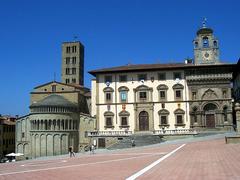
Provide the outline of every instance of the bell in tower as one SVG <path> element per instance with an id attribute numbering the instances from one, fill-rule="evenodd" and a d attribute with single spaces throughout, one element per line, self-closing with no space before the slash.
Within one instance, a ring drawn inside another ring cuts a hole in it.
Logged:
<path id="1" fill-rule="evenodd" d="M 202 24 L 202 28 L 200 28 L 197 32 L 197 36 L 193 42 L 194 48 L 194 63 L 197 64 L 215 64 L 219 63 L 219 51 L 218 40 L 214 37 L 212 29 L 207 27 L 206 24 L 206 20 L 205 18 Z"/>

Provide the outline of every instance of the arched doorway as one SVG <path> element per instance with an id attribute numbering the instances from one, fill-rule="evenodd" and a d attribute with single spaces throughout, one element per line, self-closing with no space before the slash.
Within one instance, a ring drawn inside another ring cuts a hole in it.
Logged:
<path id="1" fill-rule="evenodd" d="M 145 111 L 143 111 L 139 113 L 139 131 L 148 131 L 149 129 L 149 116 L 147 112 Z"/>
<path id="2" fill-rule="evenodd" d="M 215 122 L 215 110 L 218 109 L 216 105 L 212 103 L 209 103 L 205 105 L 203 109 L 205 114 L 206 126 L 208 128 L 215 128 L 216 123 Z"/>

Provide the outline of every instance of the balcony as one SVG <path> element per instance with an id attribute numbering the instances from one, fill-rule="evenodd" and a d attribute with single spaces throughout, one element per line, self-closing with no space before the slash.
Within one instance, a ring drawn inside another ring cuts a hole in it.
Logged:
<path id="1" fill-rule="evenodd" d="M 90 131 L 92 132 L 88 132 L 88 137 L 118 137 L 122 136 L 123 137 L 130 136 L 132 135 L 132 131 Z"/>
<path id="2" fill-rule="evenodd" d="M 175 130 L 156 130 L 152 133 L 155 135 L 162 135 L 166 136 L 177 135 L 197 135 L 198 133 L 196 130 L 192 129 L 177 129 Z"/>

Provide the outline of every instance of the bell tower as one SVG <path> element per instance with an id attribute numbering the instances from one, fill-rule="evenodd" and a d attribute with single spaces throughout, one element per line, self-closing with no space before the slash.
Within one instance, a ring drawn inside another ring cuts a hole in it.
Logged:
<path id="1" fill-rule="evenodd" d="M 214 37 L 212 29 L 207 27 L 206 24 L 206 20 L 205 18 L 202 24 L 202 28 L 201 28 L 197 31 L 197 35 L 194 41 L 193 40 L 194 50 L 194 64 L 215 64 L 219 63 L 219 48 L 218 39 Z"/>
<path id="2" fill-rule="evenodd" d="M 74 41 L 76 42 L 64 42 L 62 45 L 62 74 L 61 72 L 62 83 L 71 84 L 75 84 L 84 85 L 84 46 L 78 41 Z"/>

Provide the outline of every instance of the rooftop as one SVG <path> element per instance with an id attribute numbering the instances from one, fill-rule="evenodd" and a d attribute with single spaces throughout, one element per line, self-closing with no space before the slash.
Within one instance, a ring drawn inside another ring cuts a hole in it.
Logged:
<path id="1" fill-rule="evenodd" d="M 32 104 L 30 107 L 30 108 L 39 107 L 47 107 L 51 106 L 58 107 L 71 107 L 76 108 L 77 106 L 77 105 L 69 101 L 62 96 L 55 94 L 54 94 L 47 96 L 47 97 L 40 101 Z"/>
<path id="2" fill-rule="evenodd" d="M 89 71 L 89 73 L 95 76 L 97 75 L 95 74 L 106 73 L 124 72 L 128 72 L 145 71 L 152 71 L 163 70 L 182 69 L 198 68 L 213 67 L 229 66 L 233 66 L 236 64 L 227 64 L 223 63 L 215 64 L 205 64 L 197 65 L 193 64 L 177 63 L 170 63 L 168 64 L 137 64 L 133 65 L 131 64 L 123 66 L 119 66 L 115 67 L 107 68 L 100 69 Z"/>

